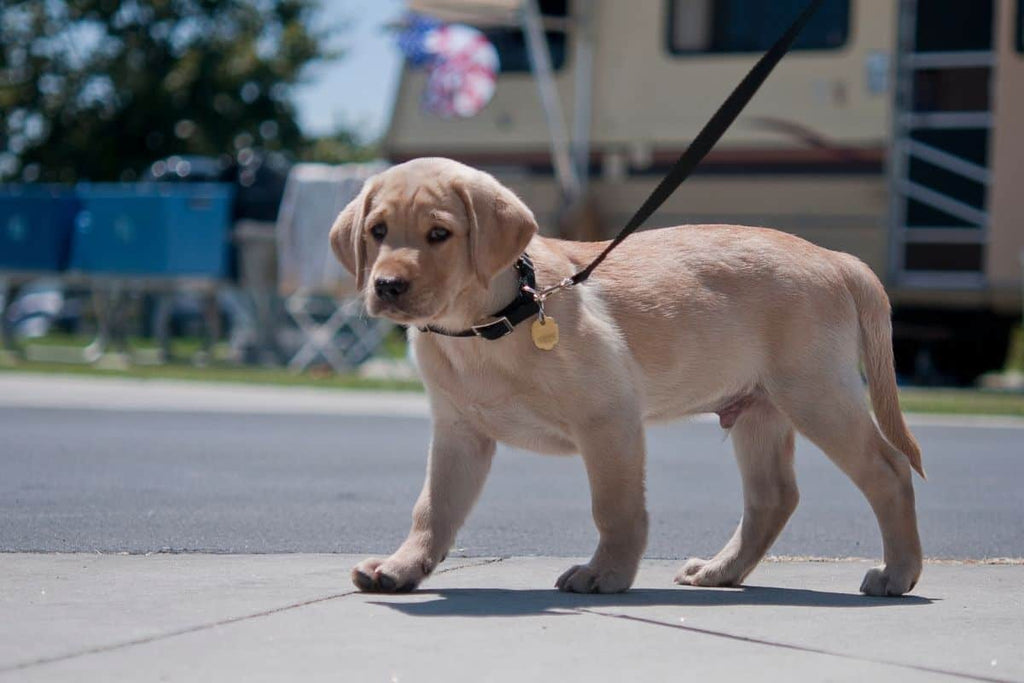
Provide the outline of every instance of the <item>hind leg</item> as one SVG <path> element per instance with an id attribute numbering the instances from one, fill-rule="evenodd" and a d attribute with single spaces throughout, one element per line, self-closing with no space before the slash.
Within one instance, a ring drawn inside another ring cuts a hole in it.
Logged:
<path id="1" fill-rule="evenodd" d="M 797 506 L 799 496 L 793 467 L 794 435 L 792 424 L 765 397 L 759 397 L 742 412 L 732 429 L 731 436 L 743 483 L 744 511 L 740 523 L 731 539 L 712 560 L 690 559 L 675 577 L 676 583 L 701 586 L 732 586 L 740 584 L 754 568 L 773 543 Z"/>
<path id="2" fill-rule="evenodd" d="M 917 526 L 914 494 L 909 463 L 906 457 L 888 443 L 873 422 L 865 404 L 862 384 L 857 370 L 850 368 L 842 376 L 804 378 L 781 389 L 775 396 L 779 405 L 800 431 L 825 452 L 865 495 L 876 516 L 883 542 L 884 564 L 868 571 L 859 590 L 869 595 L 882 596 L 899 596 L 912 589 L 920 576 L 922 565 L 922 552 Z"/>

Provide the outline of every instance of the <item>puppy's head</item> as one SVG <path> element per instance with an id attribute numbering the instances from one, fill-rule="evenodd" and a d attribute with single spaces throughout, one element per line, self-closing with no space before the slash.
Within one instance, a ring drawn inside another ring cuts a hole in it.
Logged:
<path id="1" fill-rule="evenodd" d="M 493 277 L 516 261 L 538 229 L 532 213 L 520 199 L 489 175 L 448 159 L 424 158 L 400 164 L 368 180 L 359 195 L 340 214 L 330 232 L 330 242 L 337 259 L 356 277 L 357 287 L 365 294 L 369 313 L 407 324 L 426 324 L 454 314 L 472 298 L 486 291 Z"/>

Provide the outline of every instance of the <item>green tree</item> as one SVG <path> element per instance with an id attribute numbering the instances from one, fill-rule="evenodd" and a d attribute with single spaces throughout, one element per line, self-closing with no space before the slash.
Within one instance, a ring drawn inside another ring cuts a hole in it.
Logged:
<path id="1" fill-rule="evenodd" d="M 174 154 L 233 155 L 246 148 L 295 150 L 303 143 L 287 88 L 299 79 L 304 66 L 312 60 L 334 57 L 326 51 L 324 34 L 312 31 L 309 22 L 317 8 L 316 0 L 12 0 L 0 5 L 0 177 L 57 181 L 133 179 L 154 160 Z"/>
<path id="2" fill-rule="evenodd" d="M 308 139 L 306 144 L 300 156 L 300 161 L 305 161 L 332 164 L 339 164 L 355 162 L 364 162 L 380 158 L 380 147 L 375 141 L 369 143 L 360 141 L 357 135 L 349 130 L 342 129 L 332 134 Z"/>

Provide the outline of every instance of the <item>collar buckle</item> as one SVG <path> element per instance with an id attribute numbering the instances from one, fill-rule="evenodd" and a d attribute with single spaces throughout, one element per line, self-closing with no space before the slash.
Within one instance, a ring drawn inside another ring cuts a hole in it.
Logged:
<path id="1" fill-rule="evenodd" d="M 519 277 L 519 291 L 515 299 L 507 306 L 493 315 L 496 319 L 489 322 L 472 326 L 468 329 L 455 332 L 445 330 L 428 325 L 419 329 L 423 331 L 447 336 L 464 338 L 478 337 L 490 340 L 497 340 L 513 332 L 517 324 L 536 314 L 540 311 L 542 299 L 538 299 L 534 293 L 536 284 L 532 261 L 527 254 L 523 253 L 516 262 L 515 267 Z"/>
<path id="2" fill-rule="evenodd" d="M 491 322 L 473 326 L 469 329 L 477 336 L 490 340 L 496 340 L 511 333 L 514 329 L 513 325 L 507 317 L 503 316 L 497 320 Z"/>

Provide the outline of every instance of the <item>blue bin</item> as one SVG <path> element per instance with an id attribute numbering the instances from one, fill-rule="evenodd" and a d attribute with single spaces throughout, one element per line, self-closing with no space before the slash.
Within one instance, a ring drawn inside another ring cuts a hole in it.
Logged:
<path id="1" fill-rule="evenodd" d="M 50 185 L 0 185 L 0 269 L 18 271 L 39 271 L 48 272 L 61 271 L 66 267 L 72 230 L 79 203 L 74 191 L 69 187 Z"/>
<path id="2" fill-rule="evenodd" d="M 234 188 L 227 184 L 84 184 L 77 187 L 82 209 L 76 218 L 69 268 L 86 273 L 151 277 L 185 276 L 223 278 L 228 275 L 230 247 L 231 208 Z"/>

